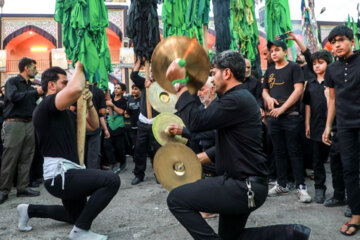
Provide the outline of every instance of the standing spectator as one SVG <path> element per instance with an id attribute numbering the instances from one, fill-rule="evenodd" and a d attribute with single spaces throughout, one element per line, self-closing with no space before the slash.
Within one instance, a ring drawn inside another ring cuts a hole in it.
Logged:
<path id="1" fill-rule="evenodd" d="M 137 129 L 138 129 L 137 124 L 140 112 L 140 108 L 141 94 L 140 88 L 137 85 L 133 84 L 131 92 L 131 96 L 128 99 L 128 104 L 127 111 L 126 111 L 130 118 L 130 125 L 129 132 L 128 136 L 129 136 L 131 142 L 132 150 L 134 151 L 136 143 Z"/>
<path id="2" fill-rule="evenodd" d="M 353 30 L 343 25 L 339 25 L 330 32 L 328 38 L 334 52 L 340 59 L 327 67 L 325 75 L 325 84 L 329 89 L 329 94 L 328 113 L 326 127 L 322 137 L 323 142 L 328 145 L 331 145 L 330 136 L 336 109 L 336 120 L 337 134 L 343 166 L 344 178 L 348 201 L 352 214 L 351 220 L 346 223 L 341 227 L 340 232 L 345 235 L 354 235 L 360 228 L 360 200 L 359 168 L 360 158 L 359 160 L 360 148 L 359 142 L 360 136 L 360 96 L 358 90 L 360 87 L 360 51 L 353 51 L 351 47 L 355 44 Z"/>
<path id="3" fill-rule="evenodd" d="M 4 122 L 2 130 L 3 148 L 2 162 L 0 180 L 0 205 L 8 199 L 8 195 L 11 190 L 16 167 L 17 167 L 17 197 L 28 197 L 39 196 L 40 192 L 28 188 L 29 182 L 29 173 L 35 150 L 35 141 L 34 130 L 32 122 L 32 114 L 36 106 L 36 101 L 43 92 L 41 86 L 32 87 L 30 79 L 35 77 L 37 73 L 36 65 L 36 61 L 30 58 L 25 57 L 20 60 L 18 65 L 20 74 L 8 80 L 5 85 L 5 105 L 3 114 L 4 118 Z"/>
<path id="4" fill-rule="evenodd" d="M 268 119 L 269 128 L 273 144 L 276 162 L 277 174 L 277 183 L 273 188 L 269 190 L 269 196 L 275 196 L 283 194 L 287 194 L 289 190 L 287 186 L 288 176 L 288 163 L 287 156 L 289 156 L 290 162 L 295 180 L 299 201 L 304 203 L 311 202 L 311 198 L 307 191 L 307 188 L 304 181 L 304 167 L 300 144 L 299 133 L 300 120 L 299 109 L 299 100 L 303 92 L 304 77 L 302 72 L 300 66 L 295 63 L 287 61 L 286 57 L 287 53 L 287 45 L 282 41 L 276 40 L 272 42 L 268 41 L 268 49 L 270 49 L 271 57 L 275 65 L 267 69 L 265 75 L 263 95 L 264 101 L 269 115 Z"/>
<path id="5" fill-rule="evenodd" d="M 327 103 L 324 92 L 324 76 L 327 65 L 332 63 L 332 57 L 331 53 L 325 50 L 322 50 L 314 53 L 311 57 L 313 69 L 317 76 L 315 78 L 308 81 L 304 95 L 303 101 L 305 105 L 305 115 L 306 137 L 312 140 L 313 152 L 313 163 L 315 186 L 315 202 L 322 203 L 325 201 L 325 194 L 326 188 L 325 184 L 326 178 L 326 173 L 324 164 L 326 161 L 329 155 L 330 148 L 322 142 L 322 134 L 325 128 L 327 109 Z"/>
<path id="6" fill-rule="evenodd" d="M 131 80 L 138 86 L 141 91 L 140 112 L 139 117 L 137 135 L 135 149 L 134 158 L 135 166 L 134 173 L 135 177 L 130 184 L 136 185 L 143 181 L 145 175 L 147 156 L 149 152 L 151 163 L 155 154 L 157 150 L 160 146 L 156 141 L 153 135 L 152 130 L 152 124 L 154 119 L 159 113 L 151 107 L 152 118 L 150 120 L 147 113 L 146 94 L 146 88 L 149 88 L 151 84 L 151 81 L 145 81 L 145 78 L 139 76 L 140 64 L 140 58 L 135 63 L 133 71 L 131 74 Z"/>
<path id="7" fill-rule="evenodd" d="M 115 158 L 116 162 L 109 162 L 114 165 L 112 166 L 112 170 L 117 173 L 126 169 L 125 143 L 125 133 L 124 114 L 127 106 L 127 102 L 123 95 L 126 91 L 126 85 L 122 83 L 115 83 L 115 93 L 114 97 L 110 100 L 106 101 L 106 105 L 111 108 L 111 113 L 108 119 L 110 129 L 111 141 L 115 154 Z"/>
<path id="8" fill-rule="evenodd" d="M 93 131 L 86 131 L 85 152 L 86 152 L 85 157 L 85 161 L 87 169 L 100 169 L 101 162 L 100 157 L 101 135 L 101 129 L 99 125 L 99 128 Z M 89 89 L 92 93 L 93 97 L 92 100 L 95 108 L 99 116 L 99 121 L 102 128 L 104 129 L 105 137 L 109 137 L 109 133 L 106 125 L 104 120 L 104 116 L 106 109 L 105 96 L 104 92 L 100 89 L 94 84 L 89 84 Z"/>
<path id="9" fill-rule="evenodd" d="M 5 88 L 4 86 L 1 87 L 0 100 L 0 129 L 2 129 L 3 121 L 4 120 L 3 117 L 4 102 Z M 3 145 L 1 140 L 0 143 L 0 170 L 1 168 L 1 160 L 3 149 Z M 0 133 L 0 137 L 2 133 L 2 132 L 1 130 Z M 1 138 L 2 140 L 2 137 Z"/>
<path id="10" fill-rule="evenodd" d="M 260 108 L 261 106 L 261 109 L 263 105 L 262 92 L 262 86 L 261 82 L 257 79 L 251 76 L 251 64 L 249 60 L 245 58 L 246 68 L 245 76 L 245 80 L 243 84 L 241 84 L 241 87 L 248 90 L 255 98 Z"/>

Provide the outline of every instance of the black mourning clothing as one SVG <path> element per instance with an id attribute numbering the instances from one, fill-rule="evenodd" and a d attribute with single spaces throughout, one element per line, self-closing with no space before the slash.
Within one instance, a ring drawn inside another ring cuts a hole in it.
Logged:
<path id="1" fill-rule="evenodd" d="M 249 208 L 247 194 L 248 189 L 244 180 L 251 176 L 256 176 L 260 179 L 265 179 L 267 175 L 266 160 L 262 150 L 261 118 L 260 111 L 255 99 L 248 91 L 236 86 L 229 90 L 217 101 L 204 110 L 199 110 L 192 96 L 187 92 L 183 93 L 176 104 L 176 108 L 180 116 L 190 131 L 195 132 L 217 129 L 215 151 L 217 172 L 220 176 L 200 180 L 194 183 L 184 185 L 171 191 L 167 200 L 169 209 L 194 239 L 236 239 L 241 233 L 251 212 L 263 204 L 267 195 L 267 186 L 266 182 L 251 181 L 252 188 L 255 193 L 255 201 L 256 207 Z M 219 232 L 217 235 L 200 215 L 199 211 L 219 213 Z"/>
<path id="2" fill-rule="evenodd" d="M 4 119 L 9 118 L 17 118 L 30 119 L 36 106 L 36 102 L 39 97 L 37 90 L 32 87 L 30 81 L 26 82 L 26 81 L 20 74 L 15 77 L 11 78 L 6 82 L 5 87 L 5 100 L 4 102 L 5 106 L 3 111 L 3 115 Z"/>

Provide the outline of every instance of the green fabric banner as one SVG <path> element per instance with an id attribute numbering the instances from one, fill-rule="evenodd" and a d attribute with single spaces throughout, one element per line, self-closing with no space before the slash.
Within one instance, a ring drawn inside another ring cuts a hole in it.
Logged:
<path id="1" fill-rule="evenodd" d="M 73 66 L 78 60 L 84 65 L 84 69 L 90 83 L 96 81 L 99 87 L 106 89 L 108 88 L 108 72 L 112 72 L 111 60 L 107 41 L 106 28 L 109 25 L 108 20 L 107 8 L 102 0 L 57 0 L 56 3 L 54 20 L 62 24 L 62 31 L 63 43 L 68 60 L 72 60 Z"/>

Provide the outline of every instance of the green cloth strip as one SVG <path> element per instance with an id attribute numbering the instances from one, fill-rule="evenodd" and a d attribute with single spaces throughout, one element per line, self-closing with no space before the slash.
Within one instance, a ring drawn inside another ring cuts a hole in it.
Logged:
<path id="1" fill-rule="evenodd" d="M 172 83 L 172 87 L 173 86 L 178 83 L 180 83 L 187 84 L 187 83 L 189 80 L 189 76 L 185 76 L 187 77 L 183 79 L 180 79 L 172 81 L 171 85 Z"/>

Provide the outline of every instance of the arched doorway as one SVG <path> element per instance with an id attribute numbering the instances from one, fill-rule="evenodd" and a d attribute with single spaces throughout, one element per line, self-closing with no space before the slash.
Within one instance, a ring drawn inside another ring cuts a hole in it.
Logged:
<path id="1" fill-rule="evenodd" d="M 120 61 L 120 50 L 122 42 L 122 33 L 120 29 L 114 24 L 110 22 L 109 21 L 109 26 L 110 27 L 106 28 L 106 32 L 108 40 L 108 44 L 111 58 L 112 63 L 114 64 L 118 64 Z"/>
<path id="2" fill-rule="evenodd" d="M 37 68 L 40 73 L 50 67 L 51 63 L 51 50 L 56 48 L 56 39 L 46 32 L 34 26 L 27 26 L 18 30 L 3 40 L 3 45 L 5 50 L 7 50 L 7 73 L 18 73 L 18 61 L 23 57 L 30 57 L 37 61 Z"/>

